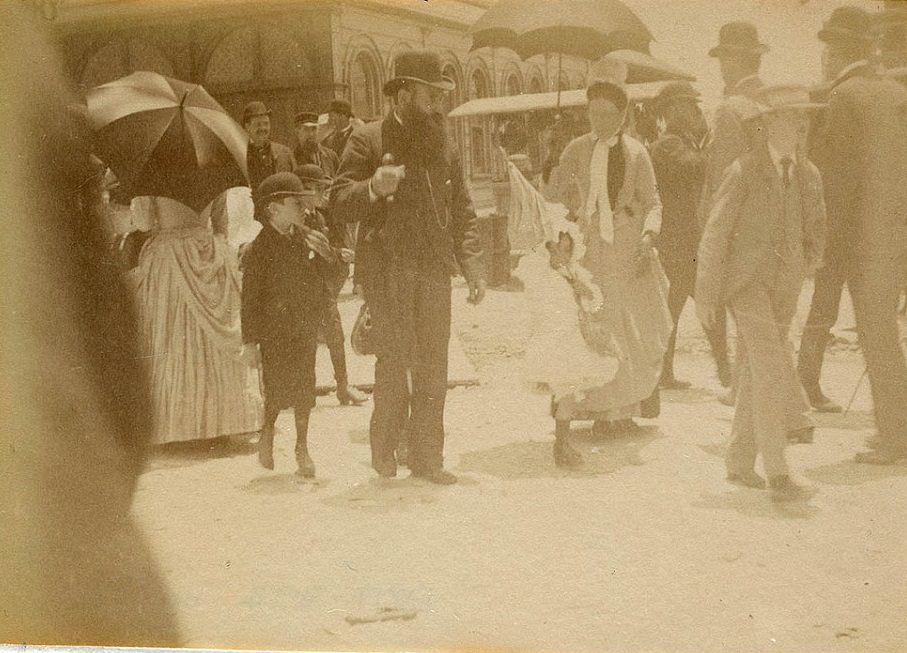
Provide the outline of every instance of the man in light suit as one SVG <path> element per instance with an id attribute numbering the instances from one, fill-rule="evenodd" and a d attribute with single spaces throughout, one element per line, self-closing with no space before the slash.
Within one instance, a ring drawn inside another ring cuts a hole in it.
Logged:
<path id="1" fill-rule="evenodd" d="M 865 60 L 872 50 L 866 35 L 871 31 L 871 19 L 863 10 L 853 7 L 837 8 L 818 36 L 826 43 L 825 64 L 834 75 L 825 123 L 815 150 L 816 161 L 824 176 L 833 256 L 826 257 L 843 284 L 845 279 L 853 297 L 860 342 L 867 365 L 878 432 L 873 451 L 857 454 L 858 463 L 889 464 L 907 457 L 907 364 L 900 346 L 897 319 L 897 304 L 899 293 L 900 263 L 907 252 L 907 121 L 907 89 L 897 81 L 880 73 Z M 816 309 L 816 297 L 807 327 L 817 322 L 811 316 Z"/>
<path id="2" fill-rule="evenodd" d="M 791 480 L 784 453 L 789 427 L 798 421 L 806 431 L 812 428 L 804 413 L 808 408 L 794 369 L 788 332 L 805 275 L 819 264 L 824 250 L 825 216 L 821 178 L 815 166 L 805 158 L 802 146 L 809 125 L 805 111 L 812 107 L 805 87 L 776 86 L 763 88 L 756 97 L 764 108 L 756 119 L 767 140 L 731 165 L 715 197 L 700 247 L 696 294 L 697 311 L 705 327 L 710 327 L 725 304 L 731 308 L 747 355 L 740 371 L 737 404 L 727 458 L 728 480 L 751 487 L 764 487 L 766 481 L 753 470 L 757 454 L 761 454 L 773 501 L 804 499 L 808 492 Z"/>

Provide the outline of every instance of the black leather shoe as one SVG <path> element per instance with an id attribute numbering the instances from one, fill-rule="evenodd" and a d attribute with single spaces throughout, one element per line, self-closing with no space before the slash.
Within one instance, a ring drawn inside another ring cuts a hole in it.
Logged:
<path id="1" fill-rule="evenodd" d="M 297 474 L 305 478 L 310 479 L 315 477 L 315 465 L 306 449 L 296 451 L 296 458 L 298 466 Z"/>
<path id="2" fill-rule="evenodd" d="M 667 390 L 685 390 L 691 388 L 691 383 L 687 381 L 682 381 L 672 376 L 667 378 L 662 378 L 659 383 L 659 388 Z"/>
<path id="3" fill-rule="evenodd" d="M 810 498 L 814 492 L 805 487 L 795 483 L 786 475 L 782 475 L 773 478 L 769 481 L 772 501 L 780 503 L 796 501 L 804 501 Z"/>
<path id="4" fill-rule="evenodd" d="M 734 484 L 757 489 L 764 489 L 766 484 L 763 478 L 753 470 L 749 470 L 744 472 L 728 472 L 727 476 L 727 480 Z"/>
<path id="5" fill-rule="evenodd" d="M 368 401 L 368 396 L 358 390 L 354 387 L 349 385 L 341 387 L 339 385 L 336 392 L 338 400 L 341 405 L 360 405 Z"/>
<path id="6" fill-rule="evenodd" d="M 562 468 L 575 469 L 581 467 L 584 461 L 580 453 L 566 440 L 556 440 L 554 444 L 553 453 L 555 465 Z"/>
<path id="7" fill-rule="evenodd" d="M 392 461 L 388 462 L 382 462 L 373 464 L 373 467 L 381 478 L 394 478 L 397 474 L 397 465 Z"/>
<path id="8" fill-rule="evenodd" d="M 415 472 L 411 473 L 413 477 L 422 479 L 434 484 L 441 485 L 451 485 L 457 483 L 458 479 L 455 475 L 441 468 L 432 470 Z"/>
<path id="9" fill-rule="evenodd" d="M 809 403 L 814 411 L 822 413 L 842 413 L 844 409 L 841 405 L 833 401 L 827 397 L 820 391 L 819 393 L 809 396 Z"/>
<path id="10" fill-rule="evenodd" d="M 795 444 L 812 444 L 814 441 L 814 437 L 815 427 L 812 426 L 808 426 L 788 432 L 787 435 L 788 441 Z"/>
<path id="11" fill-rule="evenodd" d="M 895 464 L 902 460 L 907 460 L 907 451 L 895 450 L 884 448 L 881 448 L 870 451 L 857 453 L 855 457 L 855 462 L 859 463 L 885 466 Z"/>

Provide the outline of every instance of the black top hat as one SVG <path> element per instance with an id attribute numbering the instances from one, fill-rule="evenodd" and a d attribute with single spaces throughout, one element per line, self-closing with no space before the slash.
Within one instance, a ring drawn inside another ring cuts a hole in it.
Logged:
<path id="1" fill-rule="evenodd" d="M 688 81 L 673 81 L 664 86 L 653 101 L 653 106 L 656 111 L 661 111 L 674 102 L 684 100 L 689 100 L 697 102 L 700 100 L 700 95 Z"/>
<path id="2" fill-rule="evenodd" d="M 727 56 L 746 55 L 763 55 L 769 51 L 769 47 L 759 41 L 757 30 L 755 26 L 748 22 L 732 22 L 721 26 L 719 33 L 719 44 L 709 51 L 709 56 L 719 58 Z"/>
<path id="3" fill-rule="evenodd" d="M 320 166 L 313 164 L 304 164 L 294 169 L 293 174 L 299 178 L 303 185 L 312 184 L 330 185 L 331 180 Z"/>
<path id="4" fill-rule="evenodd" d="M 430 51 L 406 51 L 397 55 L 394 61 L 394 67 L 395 77 L 386 82 L 383 89 L 384 95 L 393 96 L 405 82 L 416 82 L 447 91 L 452 91 L 455 87 L 455 82 L 442 74 L 440 57 L 437 53 Z"/>
<path id="5" fill-rule="evenodd" d="M 242 124 L 245 125 L 251 118 L 259 116 L 269 116 L 271 112 L 262 101 L 253 101 L 246 104 L 243 110 L 242 119 Z"/>
<path id="6" fill-rule="evenodd" d="M 335 99 L 330 100 L 328 111 L 330 113 L 338 113 L 350 117 L 352 116 L 352 110 L 350 102 L 342 99 Z"/>
<path id="7" fill-rule="evenodd" d="M 827 43 L 853 42 L 866 43 L 873 41 L 873 23 L 871 15 L 863 9 L 853 6 L 846 6 L 835 9 L 818 34 L 820 40 Z"/>
<path id="8" fill-rule="evenodd" d="M 294 119 L 294 123 L 296 126 L 305 125 L 305 124 L 317 126 L 318 122 L 318 115 L 313 112 L 300 112 L 295 115 Z"/>

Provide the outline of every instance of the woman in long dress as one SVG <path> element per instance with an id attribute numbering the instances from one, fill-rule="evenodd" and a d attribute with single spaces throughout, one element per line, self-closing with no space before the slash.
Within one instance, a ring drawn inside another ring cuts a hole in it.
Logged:
<path id="1" fill-rule="evenodd" d="M 582 461 L 566 440 L 571 419 L 594 420 L 593 431 L 597 436 L 636 428 L 633 416 L 656 417 L 658 412 L 657 389 L 664 354 L 673 325 L 667 305 L 668 284 L 651 243 L 660 230 L 661 210 L 652 164 L 643 145 L 620 131 L 626 119 L 628 100 L 623 84 L 623 70 L 615 70 L 603 69 L 587 91 L 589 120 L 593 131 L 568 143 L 545 191 L 549 199 L 565 205 L 576 222 L 585 250 L 572 277 L 592 287 L 590 294 L 600 294 L 600 306 L 581 314 L 581 324 L 590 338 L 601 340 L 600 346 L 611 348 L 620 363 L 611 381 L 580 394 L 571 394 L 553 402 L 556 431 L 555 461 L 559 464 L 572 467 Z M 571 236 L 552 246 L 552 252 L 568 261 L 577 242 Z"/>
<path id="2" fill-rule="evenodd" d="M 162 443 L 203 439 L 259 431 L 262 422 L 263 407 L 257 370 L 248 365 L 243 349 L 240 327 L 240 277 L 236 255 L 226 240 L 225 203 L 222 196 L 213 205 L 214 228 L 206 210 L 199 214 L 177 201 L 161 197 L 144 197 L 134 199 L 133 209 L 145 215 L 150 224 L 152 234 L 142 249 L 138 265 L 130 274 L 136 288 L 137 304 L 140 310 L 143 349 L 150 362 L 155 421 L 153 443 Z"/>

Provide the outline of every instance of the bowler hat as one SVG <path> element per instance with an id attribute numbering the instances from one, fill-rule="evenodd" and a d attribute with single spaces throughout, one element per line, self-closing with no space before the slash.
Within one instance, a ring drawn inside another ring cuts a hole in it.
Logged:
<path id="1" fill-rule="evenodd" d="M 318 115 L 313 112 L 298 112 L 294 118 L 294 123 L 296 126 L 305 125 L 318 126 Z"/>
<path id="2" fill-rule="evenodd" d="M 723 25 L 719 31 L 719 44 L 709 51 L 709 56 L 719 58 L 728 56 L 745 55 L 763 55 L 769 51 L 769 47 L 759 41 L 757 30 L 755 26 L 748 22 L 732 22 Z"/>
<path id="3" fill-rule="evenodd" d="M 289 196 L 299 196 L 305 194 L 302 182 L 296 174 L 289 172 L 278 172 L 263 179 L 253 193 L 254 213 L 255 219 L 262 221 L 264 214 L 264 208 L 269 201 Z"/>
<path id="4" fill-rule="evenodd" d="M 352 110 L 350 102 L 340 99 L 335 98 L 330 101 L 328 109 L 328 113 L 338 113 L 350 117 L 352 116 Z"/>
<path id="5" fill-rule="evenodd" d="M 271 112 L 262 101 L 251 101 L 244 106 L 242 117 L 242 124 L 244 125 L 251 119 L 258 116 L 269 116 Z"/>
<path id="6" fill-rule="evenodd" d="M 294 169 L 293 173 L 299 178 L 303 185 L 315 183 L 325 185 L 329 185 L 331 180 L 320 166 L 311 163 L 299 166 Z"/>
<path id="7" fill-rule="evenodd" d="M 767 113 L 783 109 L 814 110 L 824 108 L 825 104 L 812 101 L 809 88 L 803 85 L 792 84 L 790 85 L 775 85 L 763 87 L 753 94 L 753 99 L 759 107 L 759 113 L 750 117 L 758 117 Z"/>
<path id="8" fill-rule="evenodd" d="M 401 86 L 407 82 L 416 82 L 447 91 L 452 91 L 455 87 L 455 82 L 442 74 L 441 61 L 440 57 L 437 53 L 425 50 L 419 51 L 405 51 L 397 55 L 394 61 L 394 77 L 385 83 L 383 91 L 386 96 L 394 96 Z"/>
<path id="9" fill-rule="evenodd" d="M 865 43 L 873 41 L 873 23 L 871 15 L 863 9 L 853 6 L 837 7 L 818 33 L 818 38 L 822 41 L 828 43 L 853 42 L 861 42 Z"/>
<path id="10" fill-rule="evenodd" d="M 654 100 L 653 106 L 656 111 L 662 111 L 672 103 L 683 100 L 689 100 L 697 102 L 700 100 L 700 95 L 688 81 L 674 81 L 669 83 L 665 84 Z"/>

